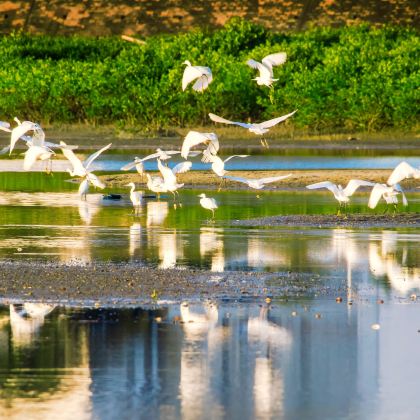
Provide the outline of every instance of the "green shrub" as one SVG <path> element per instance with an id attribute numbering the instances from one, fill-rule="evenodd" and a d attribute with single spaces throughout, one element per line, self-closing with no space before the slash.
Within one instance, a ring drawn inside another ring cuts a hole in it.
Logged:
<path id="1" fill-rule="evenodd" d="M 372 28 L 366 25 L 341 28 L 320 28 L 298 33 L 274 33 L 242 19 L 232 19 L 224 28 L 211 32 L 205 29 L 172 36 L 165 35 L 148 38 L 146 45 L 131 44 L 115 37 L 94 38 L 34 36 L 18 33 L 0 38 L 0 120 L 10 120 L 15 116 L 44 123 L 59 122 L 70 123 L 77 122 L 129 124 L 146 130 L 172 126 L 190 126 L 208 123 L 207 112 L 213 112 L 229 118 L 258 121 L 299 109 L 293 120 L 294 126 L 317 130 L 377 130 L 389 127 L 408 129 L 415 126 L 419 118 L 420 82 L 419 54 L 420 48 L 419 33 L 414 29 L 399 27 Z M 275 77 L 279 79 L 272 90 L 258 86 L 252 79 L 257 73 L 245 64 L 250 57 L 260 61 L 265 55 L 286 50 L 289 59 L 284 65 L 275 69 Z M 204 93 L 181 90 L 181 81 L 186 58 L 194 64 L 211 66 L 215 80 Z"/>

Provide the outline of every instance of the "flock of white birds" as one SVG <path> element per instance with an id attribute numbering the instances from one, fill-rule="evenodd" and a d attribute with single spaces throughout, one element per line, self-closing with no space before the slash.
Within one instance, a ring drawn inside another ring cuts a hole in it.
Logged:
<path id="1" fill-rule="evenodd" d="M 180 150 L 165 151 L 158 148 L 155 153 L 142 158 L 137 157 L 131 162 L 123 166 L 121 170 L 126 171 L 135 168 L 139 174 L 147 176 L 147 188 L 157 194 L 159 199 L 161 193 L 172 193 L 175 207 L 179 198 L 177 190 L 185 185 L 178 182 L 177 175 L 191 170 L 192 162 L 187 160 L 191 156 L 202 154 L 201 162 L 210 163 L 212 170 L 221 180 L 220 187 L 225 180 L 243 183 L 253 189 L 260 190 L 267 184 L 286 179 L 293 174 L 255 179 L 227 175 L 224 164 L 234 158 L 245 158 L 249 155 L 233 155 L 223 160 L 218 155 L 220 147 L 218 136 L 214 133 L 208 133 L 189 131 L 184 139 Z M 73 167 L 67 170 L 71 176 L 80 178 L 79 195 L 85 200 L 90 184 L 102 190 L 106 186 L 92 171 L 92 164 L 96 158 L 111 147 L 111 143 L 92 154 L 82 162 L 72 151 L 78 147 L 69 145 L 62 141 L 58 144 L 45 141 L 45 133 L 39 124 L 29 121 L 21 121 L 15 117 L 16 126 L 12 128 L 8 122 L 0 121 L 0 130 L 11 133 L 10 144 L 0 152 L 11 154 L 18 140 L 23 140 L 28 148 L 24 154 L 23 170 L 29 171 L 37 160 L 47 162 L 47 171 L 51 171 L 52 166 L 51 159 L 55 154 L 54 149 L 60 149 Z M 373 187 L 367 207 L 374 209 L 382 198 L 395 209 L 398 202 L 397 195 L 401 194 L 404 207 L 408 204 L 404 193 L 399 183 L 406 178 L 420 178 L 420 169 L 414 168 L 406 162 L 401 162 L 394 170 L 385 184 L 353 179 L 344 188 L 329 181 L 308 185 L 307 189 L 318 189 L 325 188 L 331 191 L 339 204 L 338 215 L 343 205 L 345 210 L 350 198 L 359 187 Z M 258 70 L 260 74 L 254 80 L 260 85 L 271 87 L 274 82 L 273 67 L 285 64 L 287 57 L 286 53 L 282 52 L 265 56 L 261 63 L 251 59 L 246 62 L 249 66 Z M 203 92 L 214 79 L 210 67 L 191 65 L 190 61 L 184 61 L 185 67 L 182 82 L 182 89 L 186 90 L 190 83 L 194 82 L 192 89 Z M 243 127 L 255 134 L 262 136 L 272 127 L 286 120 L 295 114 L 296 110 L 285 115 L 260 123 L 249 123 L 237 122 L 209 113 L 210 119 L 215 122 Z M 130 197 L 136 215 L 140 210 L 143 199 L 143 191 L 136 191 L 136 185 L 132 182 L 126 185 L 131 188 Z M 208 197 L 203 193 L 198 196 L 202 207 L 211 211 L 214 219 L 214 213 L 218 206 L 214 198 Z M 144 162 L 156 158 L 160 176 L 152 176 L 145 172 Z M 165 163 L 175 155 L 180 155 L 185 160 L 171 168 Z M 190 150 L 197 146 L 204 146 L 204 150 Z M 262 146 L 268 147 L 267 140 L 261 139 Z"/>

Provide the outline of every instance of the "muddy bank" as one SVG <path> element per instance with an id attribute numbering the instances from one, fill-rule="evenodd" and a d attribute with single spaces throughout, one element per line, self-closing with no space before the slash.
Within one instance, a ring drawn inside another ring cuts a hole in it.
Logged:
<path id="1" fill-rule="evenodd" d="M 291 173 L 292 176 L 284 180 L 269 184 L 261 191 L 286 190 L 300 190 L 305 189 L 306 185 L 327 180 L 345 186 L 350 179 L 360 179 L 374 182 L 385 183 L 392 171 L 388 169 L 384 170 L 355 170 L 351 169 L 347 170 L 332 170 L 304 170 L 282 171 L 273 170 L 255 171 L 230 171 L 228 175 L 247 178 L 258 178 L 279 176 Z M 211 171 L 192 171 L 187 173 L 176 175 L 179 182 L 185 184 L 183 188 L 192 188 L 197 189 L 201 188 L 210 189 L 218 188 L 220 183 L 220 178 Z M 146 178 L 143 179 L 138 173 L 134 172 L 109 175 L 104 175 L 100 177 L 106 184 L 110 188 L 116 187 L 121 188 L 130 182 L 134 182 L 141 188 L 146 188 Z M 226 180 L 223 189 L 231 190 L 250 189 L 246 184 Z M 411 190 L 415 191 L 417 186 L 420 186 L 420 180 L 409 179 L 404 181 L 402 185 L 405 190 Z M 420 192 L 419 188 L 416 192 Z"/>
<path id="2" fill-rule="evenodd" d="M 350 214 L 346 216 L 342 215 L 296 215 L 274 216 L 258 218 L 246 220 L 236 220 L 231 222 L 231 225 L 252 227 L 281 226 L 331 228 L 387 228 L 405 227 L 408 228 L 420 227 L 420 213 L 400 213 L 395 215 L 389 214 Z"/>
<path id="3" fill-rule="evenodd" d="M 31 263 L 22 263 L 14 261 L 1 263 L 0 282 L 0 298 L 3 302 L 20 300 L 25 301 L 52 302 L 67 304 L 85 302 L 86 304 L 99 305 L 155 304 L 167 301 L 177 302 L 209 299 L 220 300 L 263 300 L 267 298 L 282 298 L 302 296 L 310 297 L 316 294 L 330 294 L 332 290 L 324 285 L 323 280 L 316 274 L 287 272 L 279 273 L 227 272 L 217 273 L 201 270 L 182 269 L 163 270 L 144 267 L 133 264 L 119 264 L 107 263 L 84 266 Z M 334 290 L 334 296 L 346 287 L 344 283 Z"/>

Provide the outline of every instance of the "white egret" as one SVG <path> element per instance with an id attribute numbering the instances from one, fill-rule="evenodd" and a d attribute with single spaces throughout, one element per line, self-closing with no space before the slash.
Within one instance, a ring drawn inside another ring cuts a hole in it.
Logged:
<path id="1" fill-rule="evenodd" d="M 109 144 L 98 151 L 90 155 L 87 159 L 82 162 L 74 153 L 71 149 L 67 148 L 66 142 L 61 141 L 60 143 L 61 149 L 65 157 L 69 160 L 73 167 L 72 171 L 69 167 L 67 170 L 71 176 L 78 176 L 83 178 L 83 179 L 79 187 L 79 195 L 86 200 L 89 188 L 89 184 L 91 184 L 98 188 L 103 189 L 105 188 L 105 184 L 104 184 L 98 179 L 96 175 L 92 173 L 89 169 L 93 161 L 103 152 L 111 147 L 112 143 Z"/>
<path id="2" fill-rule="evenodd" d="M 153 176 L 153 177 L 146 173 L 147 181 L 147 188 L 153 192 L 157 194 L 158 199 L 160 198 L 160 194 L 166 192 L 167 192 L 167 190 L 164 186 L 164 179 L 159 176 Z"/>
<path id="3" fill-rule="evenodd" d="M 215 212 L 215 211 L 218 207 L 216 200 L 214 198 L 206 197 L 207 196 L 203 193 L 197 196 L 200 197 L 200 205 L 204 208 L 212 211 L 212 217 L 214 220 Z"/>
<path id="4" fill-rule="evenodd" d="M 273 66 L 277 66 L 281 65 L 285 63 L 287 59 L 287 55 L 284 51 L 279 53 L 271 54 L 263 58 L 261 63 L 249 58 L 247 62 L 248 66 L 259 71 L 259 76 L 258 76 L 252 80 L 256 80 L 258 85 L 264 85 L 268 87 L 272 87 L 272 83 L 278 80 L 273 78 Z"/>
<path id="5" fill-rule="evenodd" d="M 224 160 L 222 160 L 219 156 L 215 155 L 213 155 L 210 153 L 204 152 L 202 161 L 205 163 L 209 163 L 210 162 L 212 163 L 211 167 L 213 171 L 217 176 L 222 177 L 228 172 L 224 169 L 225 167 L 225 163 L 232 159 L 233 158 L 237 157 L 242 158 L 248 157 L 250 155 L 234 155 L 230 156 Z M 224 180 L 222 179 L 219 188 L 219 190 Z"/>
<path id="6" fill-rule="evenodd" d="M 349 197 L 353 195 L 358 188 L 364 186 L 370 186 L 374 187 L 375 183 L 363 180 L 351 179 L 347 185 L 344 189 L 341 185 L 337 185 L 329 181 L 320 182 L 306 186 L 307 189 L 318 189 L 325 188 L 332 192 L 334 196 L 339 203 L 339 207 L 337 215 L 339 215 L 341 211 L 341 206 L 344 205 L 345 209 L 349 201 Z"/>
<path id="7" fill-rule="evenodd" d="M 270 130 L 268 129 L 286 120 L 297 112 L 297 110 L 285 115 L 269 120 L 259 123 L 247 123 L 231 121 L 224 118 L 211 113 L 208 114 L 211 120 L 218 123 L 222 123 L 226 124 L 235 125 L 248 129 L 251 132 L 262 136 Z M 267 143 L 262 137 L 261 142 L 263 146 L 268 147 Z"/>
<path id="8" fill-rule="evenodd" d="M 374 209 L 377 205 L 380 199 L 383 198 L 387 205 L 385 212 L 388 212 L 388 207 L 391 203 L 394 207 L 394 214 L 397 208 L 398 200 L 397 194 L 402 193 L 402 201 L 404 206 L 408 206 L 408 202 L 404 193 L 400 185 L 399 184 L 395 184 L 391 186 L 384 184 L 376 183 L 373 188 L 369 199 L 368 206 L 369 208 Z"/>
<path id="9" fill-rule="evenodd" d="M 130 195 L 130 199 L 133 205 L 135 215 L 138 215 L 140 211 L 143 198 L 143 191 L 135 191 L 136 186 L 135 186 L 134 182 L 131 182 L 125 186 L 130 187 L 131 187 Z"/>
<path id="10" fill-rule="evenodd" d="M 191 148 L 202 143 L 207 144 L 207 152 L 214 155 L 218 153 L 219 147 L 219 143 L 217 135 L 214 133 L 202 133 L 194 131 L 189 131 L 184 139 L 181 150 L 181 156 L 185 159 L 187 159 Z"/>
<path id="11" fill-rule="evenodd" d="M 265 186 L 265 184 L 276 182 L 287 178 L 293 175 L 289 174 L 287 175 L 273 177 L 269 177 L 257 179 L 248 179 L 246 178 L 229 176 L 225 175 L 223 178 L 233 181 L 239 182 L 247 184 L 250 188 L 257 189 L 263 189 Z"/>
<path id="12" fill-rule="evenodd" d="M 169 167 L 165 166 L 161 163 L 160 159 L 157 159 L 158 164 L 158 168 L 161 173 L 163 177 L 163 182 L 162 187 L 167 191 L 172 193 L 174 197 L 174 202 L 177 194 L 177 189 L 181 188 L 185 184 L 178 184 L 177 182 L 176 175 L 180 173 L 184 173 L 190 170 L 192 163 L 188 161 L 177 164 L 174 168 L 170 169 Z"/>
<path id="13" fill-rule="evenodd" d="M 162 161 L 170 160 L 173 156 L 182 152 L 174 150 L 169 151 L 165 151 L 159 148 L 157 148 L 155 153 L 149 155 L 143 158 L 135 157 L 134 161 L 127 164 L 122 167 L 121 170 L 126 171 L 130 170 L 135 167 L 138 173 L 143 176 L 145 171 L 144 170 L 144 162 L 153 159 L 158 158 Z M 198 153 L 189 152 L 190 155 L 197 155 Z"/>
<path id="14" fill-rule="evenodd" d="M 395 168 L 388 179 L 387 182 L 388 185 L 392 185 L 397 184 L 402 181 L 409 178 L 420 179 L 420 167 L 418 170 L 409 164 L 407 162 L 403 161 L 395 167 Z"/>
<path id="15" fill-rule="evenodd" d="M 213 78 L 211 69 L 209 67 L 199 66 L 192 66 L 189 60 L 187 60 L 182 63 L 186 65 L 183 75 L 182 84 L 182 89 L 184 92 L 188 85 L 188 84 L 195 80 L 196 80 L 193 86 L 193 90 L 203 92 L 208 86 L 212 81 Z"/>

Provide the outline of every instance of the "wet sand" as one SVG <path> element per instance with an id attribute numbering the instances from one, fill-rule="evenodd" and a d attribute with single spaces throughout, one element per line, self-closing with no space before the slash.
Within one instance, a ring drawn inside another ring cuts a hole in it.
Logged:
<path id="1" fill-rule="evenodd" d="M 284 180 L 269 184 L 262 190 L 253 190 L 257 194 L 261 191 L 286 190 L 306 190 L 306 185 L 328 180 L 341 185 L 345 186 L 350 179 L 358 179 L 375 182 L 385 183 L 392 171 L 388 169 L 378 170 L 356 170 L 352 169 L 344 170 L 330 170 L 304 170 L 282 171 L 273 170 L 253 171 L 231 171 L 226 175 L 248 178 L 259 178 L 286 175 L 291 172 L 292 176 Z M 180 183 L 184 183 L 184 189 L 192 188 L 197 189 L 218 189 L 220 182 L 220 178 L 211 171 L 193 171 L 176 176 Z M 135 182 L 139 188 L 146 188 L 146 178 L 143 179 L 137 172 L 129 172 L 112 175 L 103 175 L 100 177 L 110 189 L 114 187 L 121 188 L 130 182 Z M 420 189 L 415 188 L 420 185 L 420 180 L 409 179 L 404 181 L 403 186 L 404 190 L 408 191 L 412 190 L 420 193 Z M 227 180 L 223 188 L 225 190 L 251 189 L 245 184 Z M 155 176 L 158 173 L 150 173 Z"/>
<path id="2" fill-rule="evenodd" d="M 180 269 L 161 270 L 132 264 L 115 263 L 93 264 L 85 266 L 36 263 L 25 263 L 10 261 L 1 264 L 0 281 L 0 300 L 4 303 L 19 301 L 50 302 L 68 305 L 76 305 L 81 304 L 89 306 L 156 304 L 167 302 L 196 301 L 209 299 L 218 300 L 264 301 L 267 297 L 284 299 L 292 297 L 325 294 L 345 293 L 345 283 L 335 290 L 325 287 L 319 276 L 313 274 L 288 272 L 282 273 L 227 272 L 217 273 L 202 270 Z"/>
<path id="3" fill-rule="evenodd" d="M 333 215 L 290 215 L 266 217 L 244 220 L 236 220 L 231 222 L 232 225 L 254 227 L 290 226 L 305 227 L 332 228 L 405 228 L 416 228 L 420 227 L 420 213 L 400 213 L 398 214 L 363 214 Z"/>

